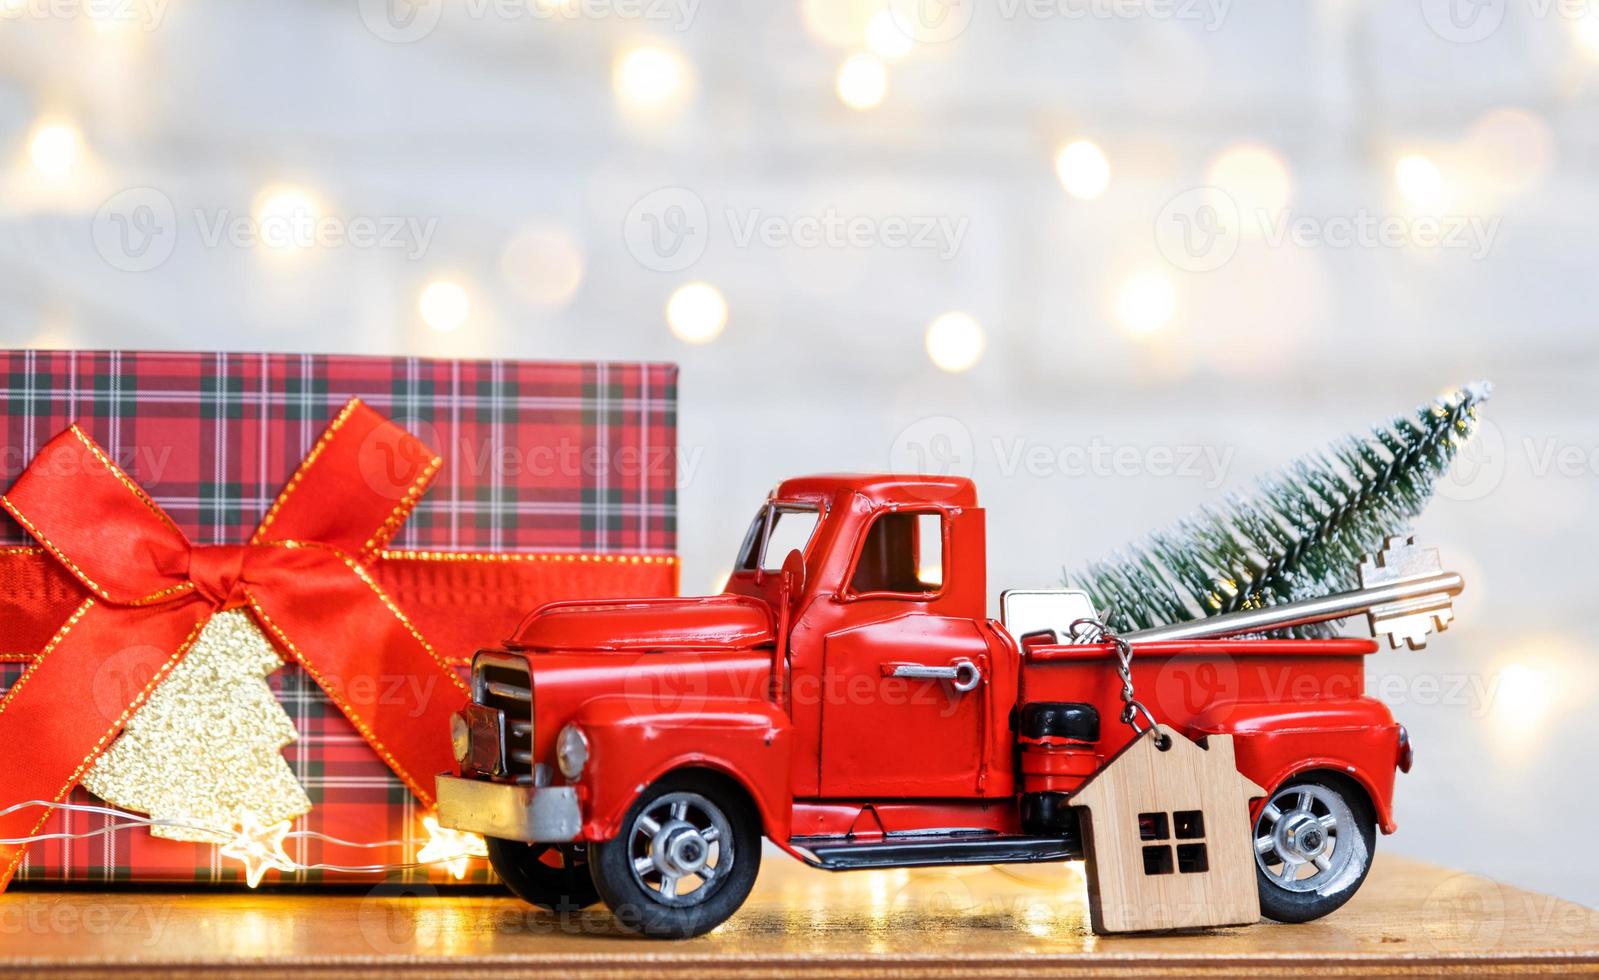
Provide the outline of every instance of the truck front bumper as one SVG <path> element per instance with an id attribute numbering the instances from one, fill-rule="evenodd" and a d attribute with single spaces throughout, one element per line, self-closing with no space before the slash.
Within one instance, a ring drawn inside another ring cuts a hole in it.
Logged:
<path id="1" fill-rule="evenodd" d="M 580 805 L 574 787 L 541 787 L 439 775 L 437 779 L 437 814 L 441 826 L 495 838 L 533 842 L 570 842 L 578 839 L 583 823 Z"/>

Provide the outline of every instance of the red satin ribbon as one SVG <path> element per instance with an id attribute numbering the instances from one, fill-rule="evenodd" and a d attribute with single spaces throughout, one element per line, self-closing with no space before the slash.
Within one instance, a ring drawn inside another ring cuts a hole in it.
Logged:
<path id="1" fill-rule="evenodd" d="M 0 504 L 90 592 L 0 704 L 0 801 L 63 800 L 149 695 L 182 658 L 214 611 L 247 607 L 268 634 L 310 674 L 425 807 L 433 804 L 432 776 L 453 766 L 446 719 L 468 696 L 464 684 L 370 576 L 365 566 L 403 522 L 443 462 L 414 437 L 355 399 L 333 421 L 272 506 L 247 545 L 194 546 L 160 508 L 75 425 L 48 442 Z M 0 840 L 33 836 L 50 814 L 28 808 L 0 818 Z M 0 845 L 0 890 L 9 882 L 24 854 L 24 846 Z M 414 677 L 406 685 L 383 682 Z"/>

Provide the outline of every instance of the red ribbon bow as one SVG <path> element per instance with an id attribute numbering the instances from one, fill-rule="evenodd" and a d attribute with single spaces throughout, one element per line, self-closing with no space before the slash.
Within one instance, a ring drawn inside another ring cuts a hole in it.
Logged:
<path id="1" fill-rule="evenodd" d="M 405 519 L 443 462 L 407 432 L 353 398 L 332 422 L 276 500 L 247 545 L 197 545 L 75 424 L 46 444 L 0 504 L 91 592 L 0 703 L 0 790 L 8 801 L 63 800 L 139 707 L 184 656 L 213 612 L 247 607 L 268 634 L 311 675 L 425 807 L 433 805 L 432 776 L 453 766 L 446 719 L 466 696 L 466 686 L 373 580 L 364 567 Z M 37 834 L 51 811 L 24 809 L 0 818 L 0 840 Z M 0 890 L 9 882 L 25 851 L 23 845 L 0 845 Z M 402 685 L 372 682 L 403 677 L 419 681 Z"/>

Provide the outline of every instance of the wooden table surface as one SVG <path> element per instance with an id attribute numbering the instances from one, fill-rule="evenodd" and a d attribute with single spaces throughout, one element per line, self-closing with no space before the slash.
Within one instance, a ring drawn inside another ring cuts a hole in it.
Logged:
<path id="1" fill-rule="evenodd" d="M 887 976 L 914 973 L 970 978 L 1039 971 L 1057 975 L 1281 976 L 1319 974 L 1347 976 L 1599 971 L 1599 912 L 1483 879 L 1384 855 L 1356 899 L 1322 922 L 1296 926 L 1271 924 L 1190 934 L 1101 938 L 1088 932 L 1080 865 L 830 873 L 769 857 L 756 891 L 739 915 L 709 936 L 686 942 L 649 941 L 620 934 L 602 908 L 562 920 L 494 895 L 415 896 L 388 890 L 340 894 L 15 891 L 0 898 L 0 966 L 52 975 L 114 972 L 123 979 L 216 968 L 239 972 L 351 977 L 525 967 L 558 975 L 827 976 Z"/>

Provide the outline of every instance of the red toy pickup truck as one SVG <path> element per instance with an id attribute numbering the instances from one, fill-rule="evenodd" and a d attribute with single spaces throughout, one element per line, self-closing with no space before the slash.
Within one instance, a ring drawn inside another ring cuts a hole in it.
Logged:
<path id="1" fill-rule="evenodd" d="M 1074 642 L 1068 631 L 1073 609 L 1092 614 L 1082 593 L 1021 593 L 1064 612 L 1038 620 L 1039 602 L 1006 604 L 1006 624 L 988 619 L 984 516 L 971 481 L 956 477 L 818 476 L 785 481 L 755 517 L 724 593 L 715 597 L 550 604 L 533 613 L 502 647 L 479 652 L 473 664 L 473 702 L 454 719 L 452 734 L 461 774 L 439 777 L 440 822 L 486 836 L 493 868 L 521 898 L 547 908 L 577 908 L 603 899 L 627 928 L 653 936 L 684 937 L 708 931 L 735 913 L 756 880 L 764 838 L 807 864 L 829 870 L 1081 859 L 1084 845 L 1071 794 L 1135 735 L 1120 719 L 1122 686 L 1114 644 Z M 1363 658 L 1378 648 L 1367 639 L 1287 640 L 1218 638 L 1138 642 L 1130 674 L 1156 721 L 1188 737 L 1232 734 L 1239 771 L 1268 791 L 1251 809 L 1262 910 L 1277 921 L 1306 921 L 1334 911 L 1354 894 L 1370 867 L 1377 827 L 1389 833 L 1395 768 L 1409 769 L 1409 740 L 1383 704 L 1363 695 Z"/>

